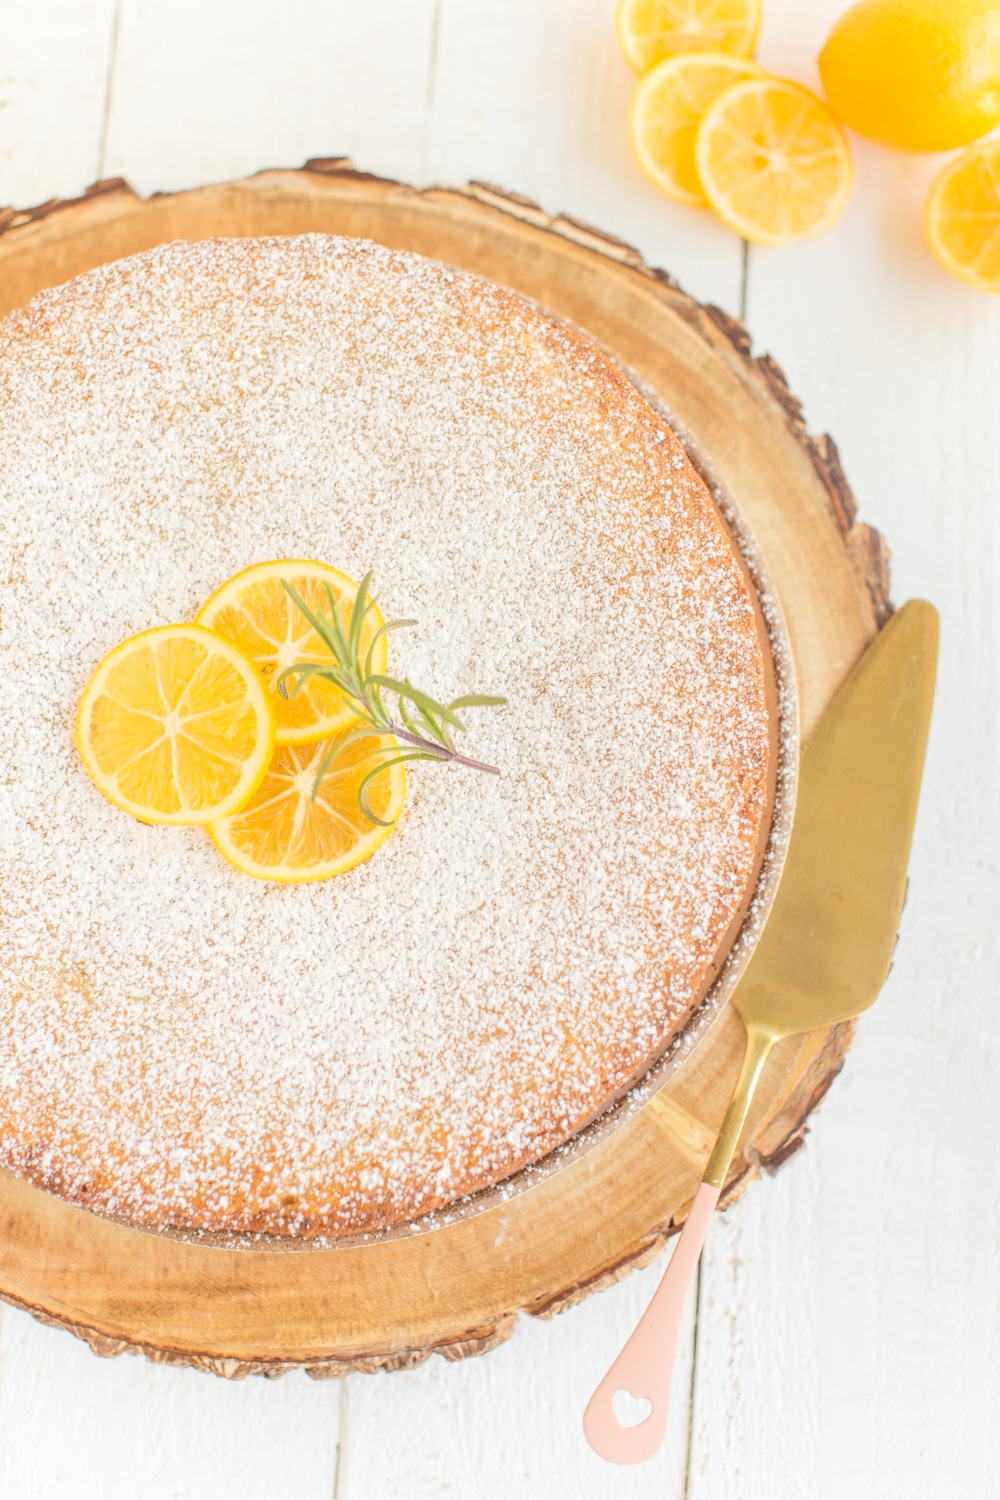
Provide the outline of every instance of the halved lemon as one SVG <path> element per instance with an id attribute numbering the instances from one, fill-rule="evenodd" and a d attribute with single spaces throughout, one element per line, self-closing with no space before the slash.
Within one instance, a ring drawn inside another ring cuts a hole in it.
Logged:
<path id="1" fill-rule="evenodd" d="M 261 784 L 248 804 L 232 816 L 212 823 L 208 830 L 219 851 L 238 871 L 257 878 L 292 884 L 323 880 L 345 872 L 371 857 L 387 838 L 403 807 L 406 783 L 403 764 L 390 765 L 369 783 L 366 793 L 369 807 L 385 826 L 372 823 L 359 804 L 358 793 L 364 777 L 403 748 L 388 737 L 353 738 L 338 749 L 336 739 L 307 746 L 279 745 Z M 335 751 L 316 787 L 316 778 L 331 750 Z"/>
<path id="2" fill-rule="evenodd" d="M 332 736 L 350 725 L 357 717 L 349 701 L 337 687 L 315 676 L 307 680 L 301 690 L 285 698 L 277 691 L 282 670 L 297 663 L 331 661 L 331 653 L 284 588 L 283 581 L 289 582 L 318 616 L 330 615 L 327 587 L 332 590 L 345 625 L 349 627 L 358 586 L 348 576 L 321 562 L 297 559 L 286 559 L 253 564 L 225 582 L 203 605 L 196 618 L 199 623 L 232 641 L 254 664 L 267 685 L 275 711 L 278 744 L 309 743 Z M 384 622 L 378 608 L 369 601 L 361 636 L 362 657 Z M 376 642 L 371 669 L 382 673 L 386 666 L 386 639 L 383 634 Z"/>
<path id="3" fill-rule="evenodd" d="M 670 197 L 686 203 L 702 204 L 707 201 L 696 169 L 695 148 L 697 129 L 708 108 L 723 91 L 746 79 L 762 76 L 762 70 L 754 62 L 717 53 L 688 53 L 669 57 L 652 69 L 640 82 L 635 92 L 630 119 L 631 141 L 638 163 L 653 183 Z"/>
<path id="4" fill-rule="evenodd" d="M 197 625 L 173 625 L 148 629 L 119 644 L 100 661 L 81 697 L 75 728 L 75 744 L 84 765 L 98 789 L 118 807 L 145 822 L 163 824 L 202 824 L 234 812 L 252 796 L 269 766 L 275 743 L 275 719 L 269 696 L 254 666 L 232 643 Z"/>
<path id="5" fill-rule="evenodd" d="M 753 51 L 760 28 L 761 0 L 617 0 L 616 27 L 620 44 L 626 58 L 637 72 L 644 73 L 668 56 L 683 52 L 717 52 L 747 58 Z"/>
<path id="6" fill-rule="evenodd" d="M 925 219 L 927 235 L 932 251 L 943 267 L 955 276 L 984 291 L 1000 293 L 1000 139 L 992 139 L 982 145 L 969 149 L 948 163 L 932 184 L 927 203 Z"/>
<path id="7" fill-rule="evenodd" d="M 744 238 L 761 244 L 780 245 L 797 236 L 817 236 L 832 226 L 845 206 L 854 177 L 845 136 L 828 109 L 805 88 L 782 79 L 761 78 L 739 83 L 722 93 L 708 109 L 697 132 L 695 155 L 698 174 L 709 202 L 721 219 Z"/>

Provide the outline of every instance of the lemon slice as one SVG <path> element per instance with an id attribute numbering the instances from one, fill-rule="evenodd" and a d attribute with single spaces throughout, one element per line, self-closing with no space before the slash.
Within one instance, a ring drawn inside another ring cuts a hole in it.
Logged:
<path id="1" fill-rule="evenodd" d="M 925 218 L 927 236 L 933 253 L 945 269 L 955 276 L 984 291 L 1000 293 L 1000 139 L 994 139 L 963 153 L 949 163 L 933 182 L 928 199 Z"/>
<path id="2" fill-rule="evenodd" d="M 125 640 L 101 660 L 83 692 L 75 726 L 75 744 L 85 767 L 98 789 L 116 806 L 145 822 L 163 824 L 202 824 L 234 812 L 251 797 L 267 770 L 275 744 L 275 720 L 268 693 L 250 661 L 234 645 L 198 625 L 175 625 L 150 629 Z"/>
<path id="3" fill-rule="evenodd" d="M 851 159 L 843 133 L 826 107 L 804 87 L 783 80 L 761 78 L 739 83 L 722 93 L 707 111 L 697 132 L 695 154 L 698 175 L 710 204 L 722 220 L 744 238 L 761 244 L 780 245 L 796 236 L 817 236 L 832 226 L 846 204 L 853 181 Z"/>
<path id="4" fill-rule="evenodd" d="M 389 836 L 403 806 L 406 784 L 403 764 L 390 765 L 369 783 L 365 793 L 372 812 L 385 826 L 372 823 L 360 806 L 358 796 L 363 778 L 402 748 L 391 738 L 375 736 L 353 739 L 338 748 L 336 739 L 307 746 L 279 745 L 261 784 L 248 804 L 233 816 L 212 823 L 208 831 L 220 852 L 235 869 L 253 877 L 287 883 L 321 881 L 342 873 L 370 858 Z M 316 778 L 332 749 L 333 753 L 317 787 Z"/>
<path id="5" fill-rule="evenodd" d="M 654 184 L 672 198 L 686 203 L 703 204 L 707 201 L 697 171 L 695 152 L 696 131 L 707 109 L 722 92 L 745 79 L 762 76 L 762 70 L 753 62 L 716 53 L 683 53 L 663 60 L 640 81 L 634 97 L 630 120 L 632 146 L 639 165 Z"/>
<path id="6" fill-rule="evenodd" d="M 295 663 L 332 660 L 330 652 L 283 587 L 283 581 L 289 582 L 318 616 L 329 616 L 328 587 L 332 590 L 346 628 L 350 623 L 357 586 L 348 576 L 321 562 L 289 559 L 254 564 L 231 578 L 210 596 L 197 615 L 198 623 L 228 638 L 252 661 L 268 687 L 276 717 L 278 744 L 309 743 L 336 735 L 357 718 L 348 698 L 335 686 L 317 677 L 309 678 L 295 694 L 285 698 L 277 691 L 281 671 Z M 382 615 L 370 601 L 361 635 L 362 658 L 383 623 Z M 375 644 L 372 671 L 383 672 L 386 666 L 386 639 L 383 634 Z"/>
<path id="7" fill-rule="evenodd" d="M 617 0 L 616 29 L 623 53 L 635 70 L 643 74 L 667 57 L 682 52 L 717 52 L 747 58 L 753 51 L 760 28 L 761 0 Z"/>

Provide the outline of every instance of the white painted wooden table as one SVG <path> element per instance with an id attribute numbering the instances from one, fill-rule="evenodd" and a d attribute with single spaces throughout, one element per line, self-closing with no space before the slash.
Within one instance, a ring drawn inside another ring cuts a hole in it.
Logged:
<path id="1" fill-rule="evenodd" d="M 509 1344 L 481 1360 L 319 1385 L 300 1375 L 235 1385 L 130 1359 L 100 1362 L 72 1339 L 5 1307 L 0 1314 L 0 1497 L 89 1500 L 416 1499 L 420 1497 L 677 1500 L 982 1500 L 1000 1493 L 1000 1196 L 996 1165 L 1000 1063 L 1000 665 L 1000 304 L 944 277 L 921 246 L 920 203 L 936 160 L 903 158 L 855 143 L 859 187 L 844 222 L 821 243 L 751 254 L 707 217 L 661 200 L 631 165 L 624 118 L 633 81 L 614 44 L 610 0 L 76 0 L 4 0 L 0 12 L 0 202 L 25 205 L 122 174 L 140 191 L 166 190 L 343 152 L 368 169 L 422 183 L 489 179 L 620 234 L 695 293 L 747 318 L 758 346 L 779 357 L 815 428 L 835 433 L 864 513 L 893 543 L 895 598 L 926 594 L 943 609 L 941 686 L 904 930 L 893 974 L 799 1156 L 774 1180 L 760 1184 L 713 1228 L 688 1337 L 675 1426 L 665 1453 L 640 1471 L 616 1471 L 588 1453 L 578 1424 L 585 1398 L 654 1287 L 658 1264 L 551 1323 L 524 1322 Z M 806 82 L 839 0 L 767 0 L 761 60 Z"/>

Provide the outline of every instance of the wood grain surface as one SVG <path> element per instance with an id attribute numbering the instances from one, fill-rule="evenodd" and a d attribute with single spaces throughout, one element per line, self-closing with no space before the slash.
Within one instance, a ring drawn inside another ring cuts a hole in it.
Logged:
<path id="1" fill-rule="evenodd" d="M 687 1496 L 689 1500 L 732 1500 L 732 1496 L 913 1497 L 995 1493 L 1000 1303 L 994 1251 L 1000 1225 L 979 1143 L 993 1118 L 1000 1035 L 988 988 L 998 960 L 996 641 L 1000 440 L 994 413 L 1000 358 L 998 306 L 949 281 L 926 259 L 918 228 L 920 198 L 937 163 L 856 147 L 859 189 L 842 226 L 820 244 L 748 254 L 708 218 L 659 200 L 631 166 L 624 128 L 631 78 L 615 51 L 605 0 L 389 0 L 377 10 L 351 3 L 161 0 L 54 0 L 19 11 L 6 30 L 0 73 L 0 201 L 29 204 L 120 172 L 143 192 L 239 176 L 263 164 L 346 151 L 373 171 L 418 181 L 496 180 L 623 237 L 698 296 L 749 322 L 758 346 L 776 350 L 816 427 L 835 431 L 865 513 L 893 539 L 896 596 L 924 592 L 943 607 L 945 629 L 939 707 L 903 936 L 893 976 L 797 1162 L 720 1219 L 710 1240 L 682 1375 L 692 1396 L 658 1462 L 632 1474 L 612 1473 L 583 1448 L 577 1418 L 591 1385 L 651 1290 L 654 1264 L 553 1322 L 522 1319 L 514 1337 L 484 1360 L 431 1363 L 392 1379 L 231 1384 L 131 1360 L 96 1363 L 83 1346 L 8 1309 L 0 1320 L 0 1489 L 5 1495 L 302 1496 Z M 767 0 L 762 61 L 806 81 L 838 0 Z"/>

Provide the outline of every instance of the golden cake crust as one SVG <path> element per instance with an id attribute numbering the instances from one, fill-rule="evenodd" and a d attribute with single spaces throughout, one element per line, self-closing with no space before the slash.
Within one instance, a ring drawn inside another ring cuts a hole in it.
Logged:
<path id="1" fill-rule="evenodd" d="M 0 816 L 12 853 L 0 882 L 0 1163 L 69 1200 L 150 1228 L 221 1233 L 354 1234 L 400 1223 L 502 1179 L 566 1141 L 633 1083 L 689 1022 L 728 952 L 756 887 L 774 803 L 776 705 L 767 635 L 749 575 L 709 494 L 664 420 L 591 341 L 504 289 L 422 259 L 354 241 L 312 237 L 167 246 L 76 279 L 0 324 L 0 530 L 9 567 L 0 580 L 6 707 Z M 144 828 L 103 802 L 74 758 L 68 725 L 91 667 L 117 639 L 155 622 L 191 618 L 212 587 L 254 560 L 315 555 L 359 577 L 371 564 L 384 615 L 417 615 L 421 630 L 392 663 L 435 690 L 506 692 L 512 706 L 477 723 L 475 751 L 504 768 L 499 780 L 418 767 L 399 829 L 369 864 L 322 886 L 281 889 L 251 882 L 223 864 L 201 831 Z"/>

